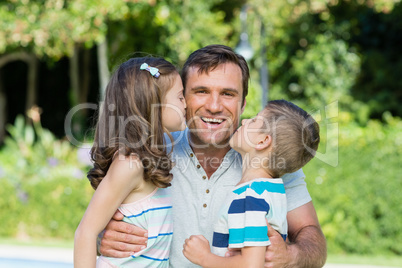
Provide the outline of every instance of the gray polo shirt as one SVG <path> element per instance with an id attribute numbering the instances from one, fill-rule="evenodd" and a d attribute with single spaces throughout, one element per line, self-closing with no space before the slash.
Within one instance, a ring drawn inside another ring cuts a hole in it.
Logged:
<path id="1" fill-rule="evenodd" d="M 173 178 L 172 184 L 173 216 L 174 223 L 173 240 L 170 255 L 170 267 L 180 268 L 185 267 L 199 267 L 186 259 L 182 253 L 183 246 L 185 239 L 192 235 L 204 235 L 210 243 L 212 242 L 213 226 L 217 220 L 219 212 L 227 194 L 240 180 L 242 171 L 241 166 L 241 155 L 232 149 L 227 153 L 222 163 L 216 172 L 208 179 L 206 172 L 202 168 L 190 146 L 188 140 L 188 128 L 185 131 L 172 133 L 174 140 L 174 144 L 172 156 L 175 166 L 172 170 Z M 288 174 L 282 177 L 285 186 L 288 206 L 288 211 L 292 210 L 311 201 L 304 179 L 304 172 L 300 170 L 294 173 Z"/>

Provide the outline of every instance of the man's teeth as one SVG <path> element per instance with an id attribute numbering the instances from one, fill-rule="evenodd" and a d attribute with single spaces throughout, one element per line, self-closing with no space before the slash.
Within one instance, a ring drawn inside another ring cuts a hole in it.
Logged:
<path id="1" fill-rule="evenodd" d="M 222 123 L 223 121 L 223 119 L 209 118 L 204 118 L 203 116 L 202 120 L 205 122 L 212 123 Z"/>

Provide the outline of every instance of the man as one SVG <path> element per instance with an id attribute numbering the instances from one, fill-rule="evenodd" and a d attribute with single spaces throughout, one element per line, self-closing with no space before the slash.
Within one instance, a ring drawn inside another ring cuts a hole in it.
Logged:
<path id="1" fill-rule="evenodd" d="M 210 242 L 212 240 L 213 226 L 226 194 L 241 179 L 241 160 L 238 154 L 230 148 L 228 140 L 238 126 L 240 116 L 245 107 L 248 90 L 249 69 L 243 57 L 234 53 L 231 48 L 220 45 L 210 45 L 192 53 L 184 65 L 182 73 L 187 109 L 187 131 L 174 134 L 174 150 L 172 156 L 176 164 L 172 172 L 174 177 L 172 184 L 174 232 L 170 258 L 171 267 L 194 267 L 182 254 L 182 248 L 185 239 L 191 235 L 203 234 Z M 326 242 L 319 225 L 315 210 L 305 184 L 303 172 L 300 170 L 291 174 L 286 174 L 283 178 L 286 190 L 288 206 L 288 231 L 289 243 L 284 242 L 281 235 L 268 225 L 268 233 L 271 243 L 267 250 L 265 267 L 323 267 L 326 257 Z M 145 246 L 146 231 L 113 219 L 107 226 L 100 248 L 102 254 L 115 257 L 125 257 Z M 114 219 L 122 219 L 122 214 L 116 214 Z"/>

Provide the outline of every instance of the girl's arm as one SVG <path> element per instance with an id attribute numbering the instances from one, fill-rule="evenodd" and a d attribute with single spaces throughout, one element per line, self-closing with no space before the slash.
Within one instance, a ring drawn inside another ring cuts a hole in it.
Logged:
<path id="1" fill-rule="evenodd" d="M 103 230 L 114 214 L 119 206 L 130 193 L 134 189 L 138 187 L 143 180 L 143 168 L 140 160 L 127 157 L 122 158 L 120 155 L 114 159 L 106 175 L 95 192 L 80 223 L 75 233 L 74 252 L 74 268 L 84 268 L 95 267 L 96 261 L 96 240 L 99 233 Z"/>
<path id="2" fill-rule="evenodd" d="M 192 262 L 205 268 L 224 268 L 226 267 L 231 268 L 264 267 L 265 258 L 266 246 L 261 246 L 245 247 L 241 249 L 241 254 L 236 256 L 228 257 L 221 257 L 213 254 L 210 250 L 209 242 L 204 236 L 200 235 L 194 235 L 187 239 L 183 247 L 183 252 L 184 256 Z"/>

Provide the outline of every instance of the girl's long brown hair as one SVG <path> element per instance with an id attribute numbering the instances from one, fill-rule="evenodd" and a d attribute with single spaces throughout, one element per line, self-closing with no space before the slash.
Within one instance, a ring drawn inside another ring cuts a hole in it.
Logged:
<path id="1" fill-rule="evenodd" d="M 100 111 L 99 120 L 96 127 L 94 144 L 91 150 L 91 156 L 94 166 L 89 172 L 87 176 L 93 188 L 96 189 L 107 172 L 117 151 L 127 156 L 134 155 L 141 160 L 144 170 L 144 179 L 150 181 L 158 187 L 163 188 L 170 186 L 172 163 L 164 145 L 164 129 L 162 123 L 162 102 L 168 90 L 172 87 L 178 72 L 172 64 L 163 59 L 147 57 L 130 59 L 119 66 L 112 76 L 106 89 L 105 99 Z M 143 62 L 159 69 L 160 76 L 156 79 L 149 71 L 139 69 Z"/>

